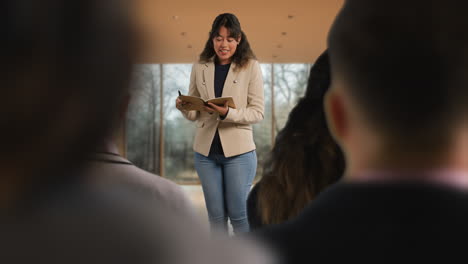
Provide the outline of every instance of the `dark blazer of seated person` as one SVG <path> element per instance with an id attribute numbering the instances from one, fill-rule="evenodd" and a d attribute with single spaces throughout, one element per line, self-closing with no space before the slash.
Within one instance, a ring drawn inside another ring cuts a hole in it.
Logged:
<path id="1" fill-rule="evenodd" d="M 330 71 L 328 54 L 326 50 L 319 57 L 311 69 L 305 95 L 292 110 L 284 127 L 277 136 L 274 147 L 265 165 L 263 177 L 254 187 L 250 193 L 247 202 L 248 218 L 252 231 L 266 225 L 282 223 L 297 216 L 318 194 L 332 184 L 339 180 L 344 170 L 344 159 L 341 151 L 331 136 L 326 123 L 323 107 L 323 98 L 330 85 Z"/>
<path id="2" fill-rule="evenodd" d="M 251 233 L 265 242 L 283 259 L 282 263 L 301 264 L 312 263 L 312 258 L 319 263 L 342 263 L 342 258 L 353 260 L 385 260 L 396 259 L 400 261 L 407 256 L 415 257 L 419 260 L 429 260 L 431 255 L 452 244 L 465 245 L 468 241 L 468 196 L 466 192 L 435 184 L 407 183 L 388 184 L 384 183 L 347 183 L 343 181 L 332 186 L 323 192 L 296 218 L 283 224 L 267 226 Z M 461 251 L 453 255 L 464 255 Z"/>

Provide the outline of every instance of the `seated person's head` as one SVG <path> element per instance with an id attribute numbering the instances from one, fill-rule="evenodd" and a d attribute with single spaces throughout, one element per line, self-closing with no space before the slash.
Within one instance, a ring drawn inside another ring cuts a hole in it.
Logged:
<path id="1" fill-rule="evenodd" d="M 1 15 L 3 40 L 0 44 L 2 94 L 0 106 L 1 137 L 3 141 L 0 151 L 0 205 L 4 205 L 33 190 L 42 191 L 65 178 L 73 176 L 72 170 L 79 166 L 84 153 L 95 146 L 111 128 L 122 97 L 127 91 L 127 85 L 130 76 L 132 59 L 133 31 L 125 1 L 97 0 L 36 1 L 30 0 L 7 0 L 2 4 Z"/>
<path id="2" fill-rule="evenodd" d="M 275 224 L 283 222 L 296 216 L 323 190 L 340 179 L 344 170 L 344 160 L 342 152 L 332 137 L 326 123 L 323 107 L 324 96 L 330 85 L 330 68 L 328 52 L 324 51 L 318 58 L 311 69 L 305 94 L 291 111 L 285 125 L 276 138 L 274 147 L 265 165 L 265 169 L 258 193 L 258 199 L 262 224 Z"/>
<path id="3" fill-rule="evenodd" d="M 323 107 L 324 105 L 324 95 L 328 91 L 330 84 L 330 67 L 328 51 L 324 51 L 317 59 L 310 70 L 308 81 L 304 97 L 300 99 L 295 107 L 291 110 L 284 128 L 278 134 L 276 138 L 274 149 L 272 157 L 276 160 L 271 164 L 278 167 L 278 171 L 283 165 L 292 178 L 302 176 L 306 182 L 313 179 L 317 180 L 315 188 L 318 191 L 330 183 L 335 181 L 341 176 L 342 170 L 342 156 L 341 151 L 332 137 L 327 126 Z"/>
<path id="4" fill-rule="evenodd" d="M 467 3 L 452 0 L 426 1 L 419 0 L 413 1 L 394 0 L 384 1 L 362 0 L 348 0 L 339 14 L 330 31 L 328 40 L 332 71 L 332 88 L 327 97 L 327 110 L 330 124 L 337 139 L 344 149 L 351 172 L 363 169 L 385 169 L 389 166 L 397 166 L 403 169 L 425 169 L 451 166 L 447 160 L 451 158 L 449 152 L 458 147 L 463 136 L 462 129 L 467 127 L 468 99 L 468 37 L 468 20 L 465 13 Z"/>

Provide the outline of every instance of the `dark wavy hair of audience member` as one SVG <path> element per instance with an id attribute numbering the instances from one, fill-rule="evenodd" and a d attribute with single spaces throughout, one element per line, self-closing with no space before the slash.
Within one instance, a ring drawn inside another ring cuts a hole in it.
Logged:
<path id="1" fill-rule="evenodd" d="M 237 17 L 233 14 L 228 13 L 224 13 L 216 17 L 212 25 L 212 28 L 209 34 L 209 37 L 205 45 L 204 49 L 200 55 L 199 61 L 202 63 L 210 62 L 216 54 L 214 49 L 213 40 L 215 38 L 218 36 L 220 28 L 223 26 L 227 28 L 230 35 L 230 37 L 237 39 L 241 36 L 241 40 L 232 58 L 232 62 L 238 65 L 238 69 L 240 69 L 247 65 L 248 61 L 256 58 L 251 48 L 248 40 L 246 34 L 242 31 L 240 23 Z"/>
<path id="2" fill-rule="evenodd" d="M 324 95 L 330 84 L 330 74 L 328 54 L 326 50 L 317 60 L 311 70 L 305 95 L 292 110 L 285 126 L 276 137 L 275 144 L 264 167 L 264 173 L 259 185 L 257 201 L 261 220 L 264 225 L 281 223 L 296 216 L 322 191 L 328 186 L 338 181 L 344 172 L 344 158 L 340 149 L 332 137 L 326 123 L 323 106 Z"/>
<path id="3" fill-rule="evenodd" d="M 5 126 L 0 133 L 3 142 L 0 151 L 0 164 L 4 173 L 0 180 L 0 204 L 27 199 L 36 199 L 38 194 L 50 193 L 49 190 L 71 180 L 82 163 L 86 152 L 94 148 L 112 129 L 122 99 L 127 93 L 137 41 L 126 2 L 119 0 L 72 0 L 62 1 L 6 0 L 2 5 L 0 16 L 3 39 L 0 45 L 2 100 L 0 107 L 0 122 Z"/>

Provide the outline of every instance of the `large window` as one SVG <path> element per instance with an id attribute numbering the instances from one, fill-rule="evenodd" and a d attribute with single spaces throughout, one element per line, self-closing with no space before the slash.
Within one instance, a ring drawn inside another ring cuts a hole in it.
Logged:
<path id="1" fill-rule="evenodd" d="M 271 64 L 262 64 L 261 67 L 263 75 L 264 85 L 264 101 L 265 105 L 264 114 L 264 120 L 261 122 L 253 125 L 254 140 L 257 148 L 256 149 L 258 161 L 257 172 L 256 176 L 255 181 L 262 175 L 263 167 L 264 162 L 268 154 L 271 149 L 272 143 L 272 100 L 271 71 L 272 67 Z"/>
<path id="2" fill-rule="evenodd" d="M 275 133 L 278 133 L 284 126 L 287 120 L 289 114 L 292 109 L 297 103 L 299 99 L 303 96 L 307 85 L 309 69 L 309 64 L 274 64 L 274 79 L 274 95 Z"/>
<path id="3" fill-rule="evenodd" d="M 193 164 L 193 152 L 192 147 L 195 130 L 195 124 L 185 119 L 175 107 L 175 102 L 179 89 L 184 95 L 188 92 L 191 64 L 146 64 L 137 66 L 134 76 L 132 100 L 128 111 L 126 130 L 127 153 L 128 159 L 141 168 L 182 184 L 188 184 L 199 183 Z M 257 148 L 258 162 L 257 179 L 261 176 L 264 162 L 274 142 L 274 138 L 283 127 L 290 111 L 297 101 L 305 92 L 310 64 L 261 64 L 264 82 L 265 100 L 265 117 L 263 121 L 254 125 L 254 138 Z"/>
<path id="4" fill-rule="evenodd" d="M 164 147 L 164 157 L 163 161 L 165 170 L 164 176 L 170 179 L 178 182 L 187 183 L 197 182 L 197 176 L 194 169 L 192 144 L 195 131 L 195 126 L 193 122 L 189 121 L 183 117 L 179 110 L 175 109 L 175 101 L 178 95 L 179 89 L 182 93 L 187 94 L 190 80 L 191 65 L 185 64 L 172 64 L 163 66 L 163 73 L 164 79 L 163 83 L 164 95 Z"/>
<path id="5" fill-rule="evenodd" d="M 161 125 L 160 113 L 161 108 L 160 65 L 139 65 L 134 74 L 134 80 L 132 90 L 132 96 L 131 101 L 127 115 L 126 128 L 127 158 L 133 162 L 137 166 L 151 172 L 155 172 L 159 173 L 161 169 L 160 162 L 160 132 Z"/>

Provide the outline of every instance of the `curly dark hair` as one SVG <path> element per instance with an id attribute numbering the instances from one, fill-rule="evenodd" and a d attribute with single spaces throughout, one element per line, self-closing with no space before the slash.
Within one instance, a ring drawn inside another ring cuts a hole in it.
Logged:
<path id="1" fill-rule="evenodd" d="M 249 60 L 256 58 L 251 48 L 246 35 L 241 29 L 240 23 L 238 19 L 234 14 L 229 13 L 225 13 L 217 16 L 212 24 L 212 28 L 209 34 L 209 37 L 206 43 L 203 51 L 200 55 L 199 62 L 204 63 L 212 61 L 214 56 L 216 55 L 213 43 L 213 39 L 218 36 L 220 28 L 223 26 L 227 28 L 229 32 L 230 36 L 236 39 L 241 38 L 240 42 L 237 48 L 235 53 L 232 57 L 232 61 L 239 67 L 236 69 L 240 69 L 248 64 Z"/>
<path id="2" fill-rule="evenodd" d="M 281 223 L 296 216 L 323 190 L 340 179 L 344 171 L 344 157 L 341 150 L 333 139 L 327 125 L 323 108 L 324 96 L 330 85 L 330 74 L 328 54 L 326 50 L 317 60 L 310 72 L 307 89 L 305 95 L 292 110 L 285 125 L 276 138 L 274 147 L 265 164 L 263 176 L 259 183 L 257 202 L 259 209 L 258 213 L 263 225 Z"/>

